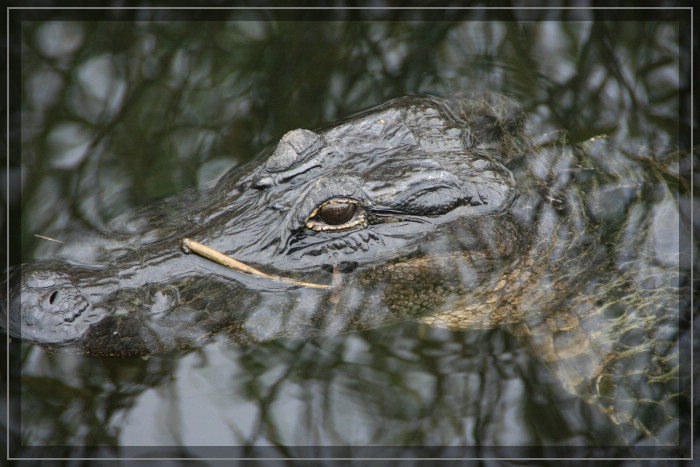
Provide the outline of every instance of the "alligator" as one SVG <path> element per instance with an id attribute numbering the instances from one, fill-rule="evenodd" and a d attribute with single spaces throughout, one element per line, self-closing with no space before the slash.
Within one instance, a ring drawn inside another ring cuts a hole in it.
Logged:
<path id="1" fill-rule="evenodd" d="M 72 350 L 95 356 L 132 356 L 199 348 L 221 335 L 239 344 L 350 332 L 409 320 L 455 330 L 503 327 L 509 330 L 574 393 L 599 406 L 631 438 L 677 440 L 679 428 L 678 320 L 687 280 L 679 271 L 677 255 L 660 259 L 654 248 L 660 241 L 654 233 L 660 222 L 677 220 L 665 178 L 646 176 L 639 167 L 653 163 L 661 174 L 670 163 L 642 158 L 624 158 L 601 137 L 578 146 L 567 143 L 565 134 L 556 132 L 536 143 L 525 133 L 525 113 L 508 98 L 490 92 L 449 97 L 405 96 L 315 131 L 296 129 L 285 134 L 278 144 L 247 165 L 230 170 L 208 191 L 192 190 L 115 219 L 108 232 L 74 233 L 55 249 L 53 258 L 11 268 L 9 297 L 3 301 L 3 324 L 9 336 L 54 350 Z M 211 255 L 244 264 L 235 270 Z M 191 245 L 203 245 L 212 255 L 192 250 Z M 666 208 L 668 217 L 655 214 Z"/>

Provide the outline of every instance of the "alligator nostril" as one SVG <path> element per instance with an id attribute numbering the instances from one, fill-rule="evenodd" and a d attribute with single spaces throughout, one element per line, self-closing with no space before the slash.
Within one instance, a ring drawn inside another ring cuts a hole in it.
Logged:
<path id="1" fill-rule="evenodd" d="M 53 305 L 56 300 L 57 300 L 58 296 L 58 291 L 54 291 L 50 294 L 49 299 L 49 304 Z"/>

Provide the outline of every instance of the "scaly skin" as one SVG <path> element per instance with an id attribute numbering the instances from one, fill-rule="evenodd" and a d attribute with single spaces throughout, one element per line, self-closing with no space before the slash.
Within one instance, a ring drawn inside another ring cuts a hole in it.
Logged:
<path id="1" fill-rule="evenodd" d="M 189 192 L 117 220 L 110 236 L 77 233 L 52 255 L 59 259 L 28 264 L 10 271 L 10 335 L 53 348 L 65 348 L 100 356 L 140 355 L 200 347 L 221 333 L 238 343 L 349 332 L 409 319 L 457 330 L 505 326 L 573 392 L 600 407 L 634 444 L 642 438 L 673 445 L 678 436 L 679 364 L 677 351 L 679 299 L 687 289 L 686 271 L 679 270 L 677 258 L 662 257 L 655 249 L 659 246 L 658 222 L 679 222 L 677 205 L 668 187 L 670 161 L 659 162 L 627 157 L 597 138 L 581 146 L 568 145 L 564 139 L 534 146 L 522 135 L 523 115 L 513 103 L 497 95 L 469 95 L 447 100 L 430 97 L 403 97 L 319 131 L 296 130 L 284 136 L 272 154 L 224 176 L 213 190 L 203 193 Z M 324 290 L 291 285 L 232 271 L 180 250 L 180 240 L 186 236 L 274 275 L 334 286 Z M 654 165 L 654 170 L 640 170 L 643 163 Z"/>

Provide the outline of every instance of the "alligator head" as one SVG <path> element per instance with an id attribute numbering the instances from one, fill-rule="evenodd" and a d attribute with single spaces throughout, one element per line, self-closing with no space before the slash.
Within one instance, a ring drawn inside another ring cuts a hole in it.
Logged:
<path id="1" fill-rule="evenodd" d="M 88 353 L 110 355 L 141 354 L 200 345 L 219 332 L 239 341 L 262 340 L 280 336 L 302 336 L 377 326 L 410 316 L 421 317 L 473 304 L 483 305 L 465 313 L 467 326 L 493 326 L 523 318 L 513 302 L 515 291 L 503 287 L 503 282 L 527 260 L 533 239 L 521 213 L 533 211 L 526 196 L 518 202 L 521 216 L 512 214 L 520 190 L 505 164 L 524 152 L 518 108 L 499 97 L 446 100 L 430 97 L 403 97 L 318 131 L 299 129 L 285 133 L 274 150 L 247 167 L 226 173 L 211 191 L 173 198 L 116 220 L 111 236 L 67 239 L 67 248 L 82 241 L 89 251 L 99 251 L 99 264 L 57 260 L 33 263 L 11 271 L 9 334 L 30 342 L 72 346 Z M 333 285 L 328 290 L 314 290 L 253 277 L 182 252 L 178 243 L 186 236 L 271 274 Z M 491 296 L 500 289 L 503 300 Z"/>

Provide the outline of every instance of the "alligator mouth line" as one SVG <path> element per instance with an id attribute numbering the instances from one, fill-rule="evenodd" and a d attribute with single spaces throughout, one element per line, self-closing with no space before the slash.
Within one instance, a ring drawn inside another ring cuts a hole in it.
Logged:
<path id="1" fill-rule="evenodd" d="M 180 242 L 181 249 L 186 254 L 194 253 L 204 258 L 234 270 L 266 279 L 298 286 L 322 289 L 333 287 L 330 285 L 326 285 L 299 281 L 289 278 L 265 273 L 242 262 L 232 258 L 214 249 L 189 238 L 183 238 Z"/>

